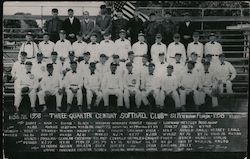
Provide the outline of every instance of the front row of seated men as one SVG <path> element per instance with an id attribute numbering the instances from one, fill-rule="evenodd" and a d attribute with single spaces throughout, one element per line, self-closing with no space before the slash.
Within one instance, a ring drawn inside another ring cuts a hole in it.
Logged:
<path id="1" fill-rule="evenodd" d="M 105 60 L 105 55 L 100 55 L 100 62 L 96 63 L 92 62 L 88 62 L 89 57 L 87 53 L 83 61 L 79 62 L 74 61 L 69 52 L 69 60 L 62 63 L 57 59 L 56 52 L 52 52 L 52 57 L 50 62 L 44 63 L 39 53 L 35 62 L 26 61 L 26 52 L 22 52 L 20 61 L 15 62 L 12 69 L 12 76 L 15 80 L 15 107 L 18 112 L 23 95 L 28 95 L 30 99 L 32 111 L 35 112 L 37 111 L 35 107 L 37 95 L 39 101 L 39 105 L 43 107 L 42 113 L 47 110 L 46 99 L 50 96 L 56 96 L 56 111 L 61 112 L 63 94 L 67 94 L 67 112 L 71 111 L 73 98 L 77 97 L 77 105 L 80 111 L 82 111 L 83 99 L 83 88 L 86 92 L 87 108 L 91 109 L 92 100 L 94 95 L 96 96 L 93 106 L 98 106 L 103 98 L 105 108 L 109 108 L 109 96 L 113 95 L 117 97 L 117 107 L 120 110 L 129 109 L 131 96 L 135 97 L 136 108 L 138 108 L 143 104 L 150 109 L 152 105 L 149 101 L 149 95 L 154 98 L 156 107 L 163 109 L 165 105 L 165 99 L 167 96 L 173 99 L 177 111 L 181 110 L 185 112 L 186 98 L 187 95 L 192 95 L 196 106 L 204 105 L 206 95 L 210 96 L 214 107 L 218 106 L 218 101 L 217 97 L 219 93 L 223 93 L 223 85 L 226 85 L 227 92 L 232 93 L 232 86 L 231 81 L 236 77 L 236 72 L 232 65 L 226 61 L 224 54 L 219 55 L 220 64 L 216 65 L 211 61 L 211 56 L 206 56 L 203 64 L 192 59 L 197 59 L 195 53 L 192 53 L 191 60 L 182 65 L 180 61 L 180 54 L 176 53 L 175 60 L 173 63 L 168 63 L 161 60 L 161 54 L 159 54 L 159 59 L 160 63 L 149 63 L 146 54 L 142 58 L 142 66 L 136 65 L 131 59 L 124 63 L 119 61 L 119 55 L 113 55 L 113 60 L 109 64 Z M 37 65 L 42 69 L 35 69 Z M 129 52 L 129 57 L 134 53 Z"/>

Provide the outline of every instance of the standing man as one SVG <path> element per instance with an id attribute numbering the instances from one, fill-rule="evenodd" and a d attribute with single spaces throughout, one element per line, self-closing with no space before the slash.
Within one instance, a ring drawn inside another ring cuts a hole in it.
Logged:
<path id="1" fill-rule="evenodd" d="M 81 72 L 77 71 L 77 62 L 71 62 L 71 71 L 67 72 L 67 73 L 64 79 L 64 85 L 66 90 L 67 96 L 67 110 L 65 111 L 69 112 L 71 108 L 73 99 L 74 96 L 78 97 L 77 98 L 77 105 L 80 111 L 82 112 L 82 101 L 83 97 L 82 93 L 83 83 L 84 83 L 83 76 Z"/>
<path id="2" fill-rule="evenodd" d="M 119 37 L 120 30 L 123 30 L 121 29 L 125 30 L 126 34 L 127 33 L 128 27 L 128 22 L 127 20 L 123 18 L 123 14 L 122 10 L 118 10 L 117 13 L 117 17 L 118 19 L 112 21 L 112 38 L 114 41 L 118 39 Z"/>
<path id="3" fill-rule="evenodd" d="M 148 50 L 148 46 L 145 42 L 145 38 L 143 33 L 141 31 L 138 35 L 138 42 L 134 43 L 132 47 L 132 51 L 134 52 L 135 56 L 135 62 L 138 63 L 140 62 L 141 64 L 141 61 L 142 55 L 147 54 Z"/>
<path id="4" fill-rule="evenodd" d="M 150 13 L 149 18 L 150 18 L 149 21 L 148 20 L 145 24 L 144 30 L 145 28 L 145 32 L 147 39 L 148 48 L 150 49 L 153 44 L 155 43 L 155 37 L 156 35 L 159 31 L 159 25 L 156 20 L 156 14 L 154 13 Z M 151 60 L 151 57 L 149 57 L 150 58 Z M 148 55 L 150 56 L 150 54 Z"/>
<path id="5" fill-rule="evenodd" d="M 100 51 L 101 53 L 100 46 L 100 45 L 97 41 L 97 35 L 96 33 L 92 33 L 90 38 L 91 42 L 87 44 L 86 48 L 86 52 L 89 52 L 91 56 L 91 60 L 89 61 L 94 62 L 95 62 L 99 61 Z"/>
<path id="6" fill-rule="evenodd" d="M 180 82 L 180 79 L 181 73 L 184 69 L 185 71 L 185 61 L 184 63 L 181 59 L 182 54 L 180 53 L 176 53 L 175 56 L 175 61 L 174 61 L 171 63 L 169 64 L 173 65 L 174 68 L 173 73 L 176 77 L 177 81 Z"/>
<path id="7" fill-rule="evenodd" d="M 181 55 L 182 59 L 180 59 L 184 62 L 186 62 L 186 51 L 185 47 L 180 41 L 180 34 L 176 33 L 178 34 L 175 34 L 173 38 L 174 42 L 170 43 L 167 50 L 167 62 L 170 63 L 174 62 L 175 61 L 174 57 L 175 59 L 175 54 L 177 53 L 181 53 Z"/>
<path id="8" fill-rule="evenodd" d="M 87 72 L 84 81 L 84 85 L 86 89 L 87 103 L 87 107 L 90 111 L 91 107 L 92 100 L 94 93 L 97 96 L 94 105 L 96 107 L 98 106 L 102 98 L 101 85 L 101 78 L 102 78 L 98 72 L 96 72 L 96 64 L 92 62 L 89 64 L 89 68 L 90 70 L 88 74 Z"/>
<path id="9" fill-rule="evenodd" d="M 132 50 L 130 41 L 125 38 L 126 36 L 126 31 L 122 29 L 121 28 L 119 36 L 121 37 L 115 41 L 116 53 L 117 54 L 118 54 L 122 62 L 125 62 L 127 59 L 128 52 Z"/>
<path id="10" fill-rule="evenodd" d="M 59 57 L 62 57 L 67 58 L 68 56 L 68 52 L 73 50 L 72 47 L 71 43 L 70 41 L 66 39 L 66 35 L 64 30 L 61 30 L 59 34 L 60 40 L 57 41 L 54 48 L 54 51 L 58 53 Z"/>
<path id="11" fill-rule="evenodd" d="M 135 9 L 134 13 L 134 17 L 129 19 L 128 26 L 129 34 L 131 39 L 131 43 L 132 45 L 137 42 L 138 38 L 138 36 L 137 36 L 140 32 L 144 31 L 143 25 L 143 21 L 139 18 L 139 13 L 138 9 Z"/>
<path id="12" fill-rule="evenodd" d="M 54 42 L 50 41 L 50 37 L 48 33 L 44 33 L 43 36 L 43 41 L 39 43 L 39 50 L 43 55 L 44 60 L 45 58 L 45 62 L 46 62 L 50 59 L 51 55 L 52 51 L 53 52 L 55 44 Z"/>
<path id="13" fill-rule="evenodd" d="M 103 39 L 100 43 L 100 47 L 101 53 L 105 54 L 109 59 L 110 62 L 112 58 L 112 57 L 115 53 L 116 49 L 115 47 L 115 43 L 111 40 L 110 41 L 111 37 L 111 34 L 109 33 L 105 33 L 104 36 L 104 41 Z"/>
<path id="14" fill-rule="evenodd" d="M 160 32 L 163 36 L 163 40 L 162 40 L 165 45 L 166 43 L 167 47 L 172 41 L 173 34 L 176 32 L 176 28 L 174 23 L 171 19 L 172 16 L 171 16 L 170 12 L 166 12 L 164 18 L 163 22 L 159 25 Z"/>
<path id="15" fill-rule="evenodd" d="M 192 22 L 191 21 L 190 14 L 186 12 L 185 14 L 184 12 L 184 22 L 181 23 L 179 27 L 179 33 L 181 37 L 181 41 L 184 45 L 186 49 L 188 44 L 189 43 L 192 41 L 192 37 L 193 33 L 196 29 L 197 28 L 196 25 Z"/>
<path id="16" fill-rule="evenodd" d="M 20 60 L 20 56 L 21 52 L 25 52 L 27 53 L 27 57 L 25 57 L 29 60 L 30 60 L 34 59 L 36 55 L 38 52 L 38 47 L 36 43 L 34 42 L 33 41 L 33 34 L 30 32 L 28 32 L 25 37 L 26 41 L 21 45 L 18 56 L 18 60 Z"/>
<path id="17" fill-rule="evenodd" d="M 77 40 L 78 41 L 76 41 L 72 44 L 72 48 L 75 53 L 75 57 L 76 57 L 78 61 L 81 61 L 83 57 L 83 53 L 84 53 L 86 49 L 87 43 L 85 43 L 82 39 L 82 33 L 80 32 L 76 34 Z"/>
<path id="18" fill-rule="evenodd" d="M 100 77 L 104 77 L 110 69 L 110 63 L 108 63 L 107 58 L 105 54 L 101 54 L 100 56 L 100 60 L 99 60 L 100 62 L 96 64 L 96 70 L 100 76 Z M 111 57 L 110 57 L 111 59 L 113 58 Z"/>
<path id="19" fill-rule="evenodd" d="M 127 109 L 130 109 L 130 98 L 128 98 L 132 95 L 136 96 L 135 97 L 136 105 L 136 107 L 138 110 L 141 104 L 141 93 L 139 89 L 140 83 L 140 79 L 139 74 L 135 71 L 133 71 L 133 66 L 131 62 L 128 62 L 126 65 L 127 70 L 125 74 L 124 75 L 124 99 L 125 105 Z"/>
<path id="20" fill-rule="evenodd" d="M 68 9 L 68 15 L 69 17 L 65 19 L 64 23 L 63 24 L 63 29 L 65 30 L 67 38 L 71 43 L 71 44 L 76 41 L 76 34 L 81 31 L 81 24 L 79 19 L 75 17 L 74 18 L 74 13 L 73 9 Z"/>
<path id="21" fill-rule="evenodd" d="M 122 108 L 123 106 L 123 94 L 122 89 L 123 91 L 123 86 L 122 77 L 117 72 L 117 64 L 111 63 L 110 66 L 110 70 L 104 77 L 102 85 L 103 98 L 104 102 L 104 106 L 107 108 L 109 104 L 109 97 L 110 95 L 114 95 L 117 96 L 117 102 L 118 108 Z"/>
<path id="22" fill-rule="evenodd" d="M 103 35 L 106 33 L 111 33 L 112 21 L 112 20 L 111 16 L 107 14 L 107 12 L 106 5 L 101 5 L 100 8 L 101 10 L 100 13 L 101 14 L 96 17 L 96 22 L 95 29 L 97 33 L 98 40 L 96 41 L 101 42 L 99 41 L 103 40 Z"/>
<path id="23" fill-rule="evenodd" d="M 201 62 L 201 61 L 203 57 L 204 48 L 202 43 L 200 42 L 199 41 L 199 34 L 198 32 L 194 32 L 193 35 L 193 42 L 189 43 L 187 49 L 187 56 L 190 61 L 191 54 L 192 52 L 196 52 L 198 57 L 197 61 Z"/>
<path id="24" fill-rule="evenodd" d="M 44 30 L 50 34 L 50 40 L 55 43 L 59 40 L 59 32 L 62 28 L 63 22 L 60 18 L 59 20 L 58 13 L 58 9 L 54 8 L 52 10 L 52 17 L 53 15 L 52 19 L 46 21 L 44 25 Z"/>
<path id="25" fill-rule="evenodd" d="M 18 87 L 14 90 L 18 92 L 15 92 L 15 100 L 14 104 L 17 112 L 19 111 L 19 107 L 21 102 L 24 95 L 28 95 L 30 99 L 31 104 L 32 112 L 36 112 L 35 105 L 36 101 L 36 97 L 38 85 L 38 80 L 35 75 L 31 72 L 32 68 L 32 62 L 28 61 L 25 64 L 25 72 L 18 78 L 17 79 L 16 87 Z"/>
<path id="26" fill-rule="evenodd" d="M 46 72 L 46 63 L 43 59 L 43 54 L 41 53 L 37 53 L 37 56 L 35 60 L 33 60 L 33 63 L 32 72 L 34 72 L 35 76 L 38 78 L 39 82 L 41 81 Z"/>
<path id="27" fill-rule="evenodd" d="M 83 19 L 81 25 L 81 31 L 83 35 L 83 38 L 86 43 L 89 43 L 90 41 L 90 37 L 95 28 L 94 27 L 94 23 L 93 21 L 89 19 L 89 13 L 88 11 L 84 11 L 83 14 Z"/>
<path id="28" fill-rule="evenodd" d="M 62 88 L 62 84 L 60 78 L 61 77 L 58 77 L 57 73 L 54 72 L 54 69 L 53 64 L 48 64 L 46 65 L 47 71 L 46 75 L 45 75 L 40 83 L 40 89 L 38 93 L 39 103 L 43 108 L 42 112 L 46 111 L 47 108 L 46 103 L 47 100 L 49 96 L 56 96 L 56 110 L 59 112 L 61 112 L 61 104 L 63 95 Z"/>
<path id="29" fill-rule="evenodd" d="M 205 55 L 210 54 L 212 55 L 212 61 L 216 63 L 220 63 L 219 58 L 218 58 L 220 54 L 224 53 L 223 52 L 221 44 L 216 41 L 216 37 L 215 33 L 210 33 L 209 39 L 210 41 L 205 44 Z"/>
<path id="30" fill-rule="evenodd" d="M 163 43 L 162 42 L 162 35 L 158 33 L 155 38 L 155 44 L 152 45 L 150 53 L 151 53 L 152 62 L 156 63 L 157 62 L 159 61 L 158 55 L 160 54 L 158 53 L 164 53 L 164 54 L 166 58 L 167 52 L 167 48 L 165 44 Z"/>

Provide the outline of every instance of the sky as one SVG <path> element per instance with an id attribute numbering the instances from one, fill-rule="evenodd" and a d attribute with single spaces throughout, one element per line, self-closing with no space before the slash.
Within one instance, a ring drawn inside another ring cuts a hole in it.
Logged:
<path id="1" fill-rule="evenodd" d="M 40 1 L 13 1 L 11 2 L 4 2 L 3 7 L 3 14 L 6 15 L 12 15 L 18 12 L 30 13 L 33 15 L 42 15 L 40 14 L 47 15 L 51 15 L 51 9 L 56 7 L 57 8 L 58 8 L 60 16 L 61 15 L 67 15 L 67 10 L 70 8 L 74 9 L 74 14 L 77 15 L 82 15 L 83 10 L 84 11 L 89 11 L 90 15 L 94 16 L 98 15 L 98 14 L 100 10 L 100 5 L 105 3 L 102 1 L 81 1 L 83 2 L 75 1 L 64 1 L 58 2 L 46 1 L 48 2 Z"/>

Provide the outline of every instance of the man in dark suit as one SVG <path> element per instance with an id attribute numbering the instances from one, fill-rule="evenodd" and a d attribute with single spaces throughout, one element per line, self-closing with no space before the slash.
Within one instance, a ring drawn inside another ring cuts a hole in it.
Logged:
<path id="1" fill-rule="evenodd" d="M 76 35 L 79 31 L 80 32 L 81 27 L 80 20 L 78 18 L 74 17 L 74 13 L 73 9 L 68 9 L 68 15 L 69 17 L 65 19 L 64 23 L 63 24 L 63 29 L 65 30 L 66 34 L 68 40 L 72 43 L 76 41 Z"/>
<path id="2" fill-rule="evenodd" d="M 99 41 L 103 40 L 103 35 L 107 33 L 111 33 L 111 30 L 112 20 L 111 16 L 107 14 L 107 12 L 106 5 L 101 5 L 100 9 L 101 9 L 100 13 L 101 14 L 96 17 L 96 22 L 95 31 L 97 34 L 97 42 L 101 42 Z"/>
<path id="3" fill-rule="evenodd" d="M 52 19 L 47 20 L 44 25 L 44 30 L 50 34 L 50 40 L 54 42 L 55 44 L 59 39 L 59 32 L 62 28 L 63 22 L 60 18 L 59 20 L 58 13 L 58 9 L 54 8 L 52 10 L 52 17 L 53 15 Z"/>
<path id="4" fill-rule="evenodd" d="M 112 21 L 112 38 L 114 41 L 120 38 L 119 35 L 120 30 L 122 30 L 122 29 L 126 31 L 127 33 L 128 29 L 128 22 L 127 20 L 123 18 L 123 14 L 122 10 L 117 10 L 117 19 Z"/>
<path id="5" fill-rule="evenodd" d="M 181 41 L 184 45 L 186 48 L 187 50 L 187 47 L 188 43 L 192 42 L 192 38 L 193 32 L 197 29 L 196 25 L 192 22 L 191 21 L 190 14 L 188 13 L 184 13 L 184 17 L 185 21 L 182 23 L 180 23 L 179 29 L 179 33 L 181 37 Z"/>
<path id="6" fill-rule="evenodd" d="M 84 18 L 81 23 L 81 31 L 83 36 L 83 40 L 88 43 L 90 42 L 90 36 L 94 30 L 94 21 L 90 20 L 89 17 L 89 13 L 90 12 L 86 11 L 84 12 L 83 13 L 83 18 Z"/>
<path id="7" fill-rule="evenodd" d="M 132 45 L 136 42 L 138 41 L 138 34 L 142 31 L 144 31 L 143 26 L 143 22 L 139 17 L 139 13 L 137 9 L 134 12 L 134 17 L 129 20 L 128 28 L 131 40 L 131 45 Z"/>

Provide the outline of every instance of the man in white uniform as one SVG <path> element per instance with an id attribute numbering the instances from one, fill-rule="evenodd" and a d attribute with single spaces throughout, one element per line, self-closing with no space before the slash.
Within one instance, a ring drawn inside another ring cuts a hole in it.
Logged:
<path id="1" fill-rule="evenodd" d="M 89 43 L 88 44 L 86 48 L 86 51 L 90 53 L 91 57 L 90 61 L 92 62 L 96 62 L 99 61 L 99 57 L 101 52 L 100 47 L 100 45 L 97 41 L 97 35 L 96 33 L 92 33 L 90 38 L 91 42 Z"/>
<path id="2" fill-rule="evenodd" d="M 68 52 L 73 50 L 72 46 L 70 41 L 66 39 L 66 35 L 64 30 L 60 30 L 59 34 L 60 40 L 57 41 L 54 48 L 54 51 L 57 52 L 59 57 L 62 57 L 67 58 L 68 56 Z"/>
<path id="3" fill-rule="evenodd" d="M 191 57 L 191 53 L 193 52 L 197 53 L 198 58 L 197 61 L 201 62 L 201 60 L 203 57 L 204 47 L 202 43 L 200 42 L 199 41 L 199 34 L 198 32 L 194 32 L 193 35 L 193 42 L 189 43 L 187 49 L 187 54 L 189 61 Z"/>
<path id="4" fill-rule="evenodd" d="M 112 60 L 112 56 L 115 54 L 116 48 L 115 49 L 115 44 L 111 39 L 111 34 L 108 32 L 104 34 L 104 41 L 103 39 L 100 43 L 100 50 L 102 54 L 104 54 L 109 58 L 109 62 L 113 61 Z"/>
<path id="5" fill-rule="evenodd" d="M 50 37 L 48 33 L 44 33 L 43 36 L 43 42 L 42 40 L 39 44 L 39 50 L 43 55 L 44 61 L 47 62 L 48 62 L 49 58 L 50 60 L 51 54 L 53 52 L 55 44 L 54 42 L 50 41 L 49 37 L 50 39 Z"/>
<path id="6" fill-rule="evenodd" d="M 145 38 L 143 33 L 141 31 L 138 35 L 138 42 L 134 43 L 132 47 L 132 51 L 134 52 L 135 56 L 135 62 L 137 63 L 141 63 L 141 61 L 142 55 L 147 54 L 148 48 L 148 46 L 145 42 Z"/>
<path id="7" fill-rule="evenodd" d="M 162 41 L 162 36 L 161 34 L 157 34 L 155 38 L 155 44 L 152 45 L 151 50 L 151 56 L 152 62 L 156 63 L 158 61 L 158 57 L 159 53 L 164 53 L 166 58 L 167 53 L 167 47 L 164 43 L 160 42 Z"/>
<path id="8" fill-rule="evenodd" d="M 82 59 L 84 51 L 85 53 L 86 51 L 85 52 L 87 44 L 88 43 L 85 43 L 82 39 L 82 33 L 80 32 L 76 34 L 77 41 L 73 42 L 72 46 L 74 53 L 75 51 L 75 56 L 79 62 L 81 59 Z"/>

